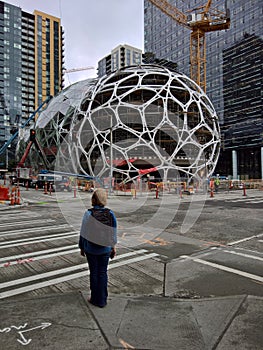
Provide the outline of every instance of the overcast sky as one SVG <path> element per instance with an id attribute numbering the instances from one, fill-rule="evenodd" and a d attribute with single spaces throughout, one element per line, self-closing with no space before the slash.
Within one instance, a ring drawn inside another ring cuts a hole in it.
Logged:
<path id="1" fill-rule="evenodd" d="M 65 34 L 65 65 L 66 69 L 93 66 L 97 69 L 97 63 L 100 59 L 109 54 L 111 50 L 120 44 L 127 44 L 134 46 L 143 50 L 143 0 L 40 0 L 7 0 L 6 3 L 12 4 L 20 7 L 25 11 L 31 13 L 35 10 L 41 11 L 60 18 Z M 68 73 L 65 81 L 66 85 L 77 81 L 96 76 L 96 69 L 72 73 Z"/>

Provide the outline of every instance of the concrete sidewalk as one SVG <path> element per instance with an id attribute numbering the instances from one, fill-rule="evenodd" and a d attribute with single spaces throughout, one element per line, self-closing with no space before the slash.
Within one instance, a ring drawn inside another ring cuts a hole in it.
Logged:
<path id="1" fill-rule="evenodd" d="M 73 292 L 65 294 L 56 294 L 38 297 L 13 300 L 5 300 L 0 302 L 1 315 L 0 326 L 0 348 L 4 350 L 14 350 L 23 348 L 23 344 L 29 350 L 38 350 L 42 349 L 55 350 L 103 350 L 110 349 L 165 350 L 208 350 L 212 349 L 223 350 L 237 349 L 241 350 L 250 349 L 257 350 L 262 349 L 263 342 L 262 321 L 263 298 L 250 296 L 237 296 L 216 298 L 184 300 L 167 297 L 111 295 L 108 300 L 108 305 L 102 309 L 87 303 L 88 293 L 84 292 Z"/>

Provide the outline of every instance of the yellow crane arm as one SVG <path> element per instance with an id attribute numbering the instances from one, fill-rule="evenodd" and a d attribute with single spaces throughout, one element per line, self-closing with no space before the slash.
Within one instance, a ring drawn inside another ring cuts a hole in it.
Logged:
<path id="1" fill-rule="evenodd" d="M 172 18 L 176 21 L 182 25 L 189 27 L 187 23 L 187 17 L 184 13 L 180 11 L 174 6 L 169 3 L 169 1 L 165 0 L 149 0 L 152 4 L 158 8 L 167 15 Z"/>
<path id="2" fill-rule="evenodd" d="M 206 14 L 209 10 L 211 6 L 212 0 L 208 0 L 206 5 L 205 6 L 204 11 Z"/>

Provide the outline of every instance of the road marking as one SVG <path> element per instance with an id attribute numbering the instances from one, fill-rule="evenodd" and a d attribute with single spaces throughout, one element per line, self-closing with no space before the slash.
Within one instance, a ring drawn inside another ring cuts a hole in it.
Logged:
<path id="1" fill-rule="evenodd" d="M 244 198 L 228 199 L 225 201 L 230 202 L 248 202 L 255 201 L 252 203 L 259 203 L 263 201 L 263 198 L 255 197 L 246 197 Z"/>
<path id="2" fill-rule="evenodd" d="M 239 253 L 234 251 L 225 250 L 221 250 L 224 252 L 240 256 L 248 258 L 257 260 L 262 261 L 263 261 L 263 258 L 256 256 L 251 255 L 243 253 Z"/>
<path id="3" fill-rule="evenodd" d="M 186 258 L 184 259 L 192 260 L 201 264 L 216 268 L 217 269 L 225 271 L 231 273 L 239 275 L 256 281 L 263 282 L 263 277 L 252 274 L 246 272 L 221 265 L 197 258 L 192 257 L 183 255 L 181 258 Z"/>
<path id="4" fill-rule="evenodd" d="M 0 249 L 8 248 L 23 245 L 33 244 L 36 243 L 50 241 L 54 240 L 63 239 L 75 236 L 76 236 L 80 233 L 78 231 L 74 231 L 65 233 L 50 235 L 37 237 L 39 239 L 36 239 L 36 237 L 33 238 L 20 239 L 20 240 L 4 242 L 0 243 Z"/>
<path id="5" fill-rule="evenodd" d="M 31 218 L 39 217 L 40 215 L 40 214 L 22 211 L 20 210 L 21 211 L 16 210 L 14 215 L 14 213 L 9 213 L 5 212 L 4 214 L 3 221 L 8 221 L 13 218 L 16 220 L 18 216 L 18 215 L 22 214 L 23 217 L 33 217 Z"/>
<path id="6" fill-rule="evenodd" d="M 0 293 L 0 299 L 2 299 L 16 295 L 24 293 L 38 289 L 50 286 L 56 284 L 66 282 L 75 279 L 88 276 L 89 274 L 89 270 L 85 269 L 87 270 L 84 271 L 69 275 L 60 277 L 46 281 L 41 282 L 31 285 L 23 287 Z M 111 269 L 125 265 L 131 264 L 158 256 L 158 254 L 154 253 L 149 253 L 151 254 L 146 254 L 141 256 L 125 260 L 117 262 L 110 262 L 108 269 Z M 123 257 L 124 253 L 123 255 L 118 256 L 119 258 Z M 130 253 L 125 253 L 128 254 L 132 254 L 132 252 Z M 87 267 L 87 262 L 86 265 Z"/>
<path id="7" fill-rule="evenodd" d="M 263 234 L 258 234 L 260 235 L 254 235 L 240 240 L 228 243 L 227 245 L 230 246 L 244 242 L 252 239 L 262 237 L 263 235 Z"/>
<path id="8" fill-rule="evenodd" d="M 0 283 L 0 289 L 10 287 L 15 285 L 27 283 L 33 281 L 44 278 L 50 277 L 56 275 L 63 274 L 74 271 L 74 270 L 87 269 L 87 262 L 85 262 L 85 263 L 77 265 L 52 271 L 23 278 L 6 282 Z M 115 260 L 121 260 L 119 259 L 125 258 L 136 255 L 141 254 L 146 252 L 146 250 L 142 250 L 138 251 L 134 251 L 126 253 L 116 256 Z"/>
<path id="9" fill-rule="evenodd" d="M 0 237 L 4 237 L 14 235 L 20 235 L 24 233 L 28 233 L 42 231 L 51 230 L 55 230 L 67 228 L 72 229 L 72 227 L 67 224 L 60 224 L 62 225 L 50 226 L 45 226 L 33 228 L 30 228 L 21 230 L 21 229 L 10 231 L 0 232 Z"/>
<path id="10" fill-rule="evenodd" d="M 44 250 L 28 253 L 16 255 L 3 257 L 4 258 L 0 258 L 0 262 L 12 261 L 15 260 L 30 257 L 36 256 L 38 255 L 61 251 L 67 251 L 68 249 L 72 249 L 78 247 L 77 243 L 73 245 L 71 245 L 62 247 L 58 247 L 50 249 Z"/>
<path id="11" fill-rule="evenodd" d="M 42 223 L 53 222 L 56 220 L 50 219 L 40 219 L 42 220 L 38 219 L 40 220 L 21 221 L 17 222 L 18 221 L 14 222 L 2 223 L 1 222 L 0 227 L 11 226 L 12 226 L 17 225 L 15 226 L 29 224 Z"/>
<path id="12" fill-rule="evenodd" d="M 40 260 L 47 259 L 63 255 L 75 253 L 79 252 L 79 248 L 69 250 L 60 252 L 47 254 L 48 255 L 38 256 L 33 258 L 25 259 L 19 259 L 15 261 L 9 262 L 9 261 L 1 265 L 0 264 L 0 268 L 3 267 L 8 267 L 14 265 L 25 263 L 28 263 Z"/>

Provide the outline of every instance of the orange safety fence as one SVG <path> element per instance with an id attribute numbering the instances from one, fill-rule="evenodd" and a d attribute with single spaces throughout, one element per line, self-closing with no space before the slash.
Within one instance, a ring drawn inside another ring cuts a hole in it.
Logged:
<path id="1" fill-rule="evenodd" d="M 0 186 L 0 200 L 7 200 L 11 199 L 9 197 L 9 188 L 7 187 Z"/>

